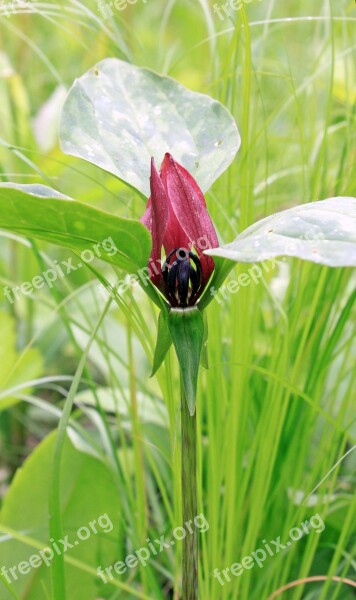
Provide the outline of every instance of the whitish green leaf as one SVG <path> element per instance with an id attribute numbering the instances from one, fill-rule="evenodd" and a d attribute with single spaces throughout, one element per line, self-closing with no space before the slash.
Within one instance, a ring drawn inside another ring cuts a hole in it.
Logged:
<path id="1" fill-rule="evenodd" d="M 302 205 L 272 215 L 254 224 L 238 235 L 233 242 L 219 248 L 208 250 L 204 253 L 214 256 L 222 257 L 234 261 L 248 263 L 262 261 L 275 256 L 292 256 L 333 267 L 356 266 L 356 198 L 348 197 L 337 197 Z"/>
<path id="2" fill-rule="evenodd" d="M 30 237 L 41 239 L 77 252 L 81 252 L 85 250 L 91 251 L 105 261 L 122 268 L 130 272 L 134 272 L 147 265 L 151 243 L 150 235 L 148 231 L 139 221 L 123 218 L 110 214 L 69 198 L 44 185 L 36 185 L 1 183 L 0 188 L 0 228 L 9 230 Z M 115 247 L 108 242 L 101 244 L 109 238 L 113 239 Z M 93 250 L 94 244 L 100 244 L 100 248 Z M 85 254 L 84 261 L 91 255 Z"/>
<path id="3" fill-rule="evenodd" d="M 240 145 L 240 138 L 235 122 L 225 107 L 211 97 L 190 91 L 171 78 L 161 76 L 148 69 L 138 67 L 114 58 L 110 58 L 102 61 L 75 82 L 69 93 L 63 109 L 60 127 L 60 140 L 62 152 L 82 158 L 114 174 L 147 196 L 149 192 L 150 158 L 154 157 L 159 165 L 167 150 L 192 173 L 205 192 L 230 164 Z"/>

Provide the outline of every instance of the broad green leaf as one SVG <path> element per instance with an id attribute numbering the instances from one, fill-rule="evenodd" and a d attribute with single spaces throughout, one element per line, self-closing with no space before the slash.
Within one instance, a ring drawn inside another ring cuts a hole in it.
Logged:
<path id="1" fill-rule="evenodd" d="M 196 401 L 196 394 L 198 374 L 202 348 L 204 337 L 204 325 L 201 311 L 196 307 L 184 309 L 172 309 L 169 314 L 168 321 L 168 325 L 175 349 L 179 365 L 186 398 L 190 414 L 194 416 Z"/>
<path id="2" fill-rule="evenodd" d="M 47 241 L 57 245 L 65 247 L 77 252 L 89 251 L 82 256 L 84 261 L 77 264 L 82 266 L 90 257 L 90 251 L 103 260 L 131 272 L 135 272 L 139 269 L 146 267 L 150 251 L 151 241 L 149 232 L 139 221 L 123 218 L 110 214 L 69 198 L 44 185 L 37 185 L 2 183 L 0 187 L 0 228 L 9 230 L 27 236 Z M 114 246 L 108 242 L 102 243 L 110 238 L 114 241 Z M 100 247 L 94 248 L 97 243 Z"/>
<path id="3" fill-rule="evenodd" d="M 262 261 L 272 257 L 284 255 L 298 257 L 305 260 L 334 267 L 356 266 L 356 198 L 348 197 L 335 197 L 329 199 L 301 205 L 272 215 L 254 224 L 238 235 L 233 242 L 221 247 L 205 251 L 208 255 L 225 258 L 233 261 L 246 263 Z"/>
<path id="4" fill-rule="evenodd" d="M 171 78 L 161 76 L 148 69 L 135 66 L 115 58 L 110 58 L 102 61 L 76 80 L 69 93 L 63 109 L 60 127 L 60 142 L 63 152 L 86 160 L 115 175 L 147 196 L 149 192 L 150 160 L 153 155 L 158 165 L 168 150 L 196 179 L 205 192 L 232 161 L 240 145 L 240 137 L 234 120 L 224 106 L 209 96 L 190 91 Z"/>
<path id="5" fill-rule="evenodd" d="M 113 474 L 99 461 L 74 449 L 71 443 L 67 440 L 64 448 L 61 475 L 61 497 L 64 531 L 74 548 L 68 548 L 64 558 L 77 559 L 94 569 L 99 565 L 109 566 L 118 554 L 124 556 L 124 548 L 117 547 L 122 535 L 120 520 L 120 505 Z M 52 465 L 52 457 L 56 434 L 52 433 L 36 448 L 17 473 L 5 497 L 0 516 L 0 532 L 3 525 L 40 542 L 43 548 L 49 544 L 49 524 L 50 516 L 48 512 L 49 476 Z M 12 586 L 21 598 L 32 600 L 51 597 L 50 588 L 51 564 L 47 567 L 43 562 L 35 568 L 31 568 L 27 574 L 17 574 L 17 580 L 12 579 Z M 82 600 L 95 600 L 98 596 L 97 582 L 93 576 L 75 567 L 71 564 L 65 565 L 67 597 Z M 40 551 L 8 536 L 2 536 L 0 544 L 0 564 L 8 568 L 27 560 Z M 88 527 L 92 532 L 88 540 L 80 540 L 76 533 L 80 527 Z M 0 600 L 10 600 L 11 597 L 0 580 Z M 88 524 L 96 520 L 97 533 L 95 535 Z M 64 548 L 59 540 L 55 540 L 59 548 Z M 98 519 L 106 513 L 109 519 Z"/>

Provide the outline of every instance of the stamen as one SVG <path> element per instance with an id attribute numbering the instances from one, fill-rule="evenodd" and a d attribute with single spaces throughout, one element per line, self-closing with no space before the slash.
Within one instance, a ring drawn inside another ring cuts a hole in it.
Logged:
<path id="1" fill-rule="evenodd" d="M 167 257 L 162 268 L 162 275 L 167 287 L 167 296 L 172 306 L 176 306 L 184 308 L 192 305 L 196 302 L 196 298 L 202 283 L 202 270 L 200 260 L 194 253 L 183 248 L 175 248 Z M 176 260 L 171 264 L 171 259 L 175 253 Z"/>

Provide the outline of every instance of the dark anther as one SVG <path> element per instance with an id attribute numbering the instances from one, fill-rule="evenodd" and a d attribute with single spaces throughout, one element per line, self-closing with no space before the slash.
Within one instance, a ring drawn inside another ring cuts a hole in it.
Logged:
<path id="1" fill-rule="evenodd" d="M 196 297 L 202 285 L 202 269 L 200 260 L 196 254 L 183 248 L 175 248 L 167 257 L 162 267 L 162 274 L 167 287 L 168 298 L 172 306 L 176 306 L 184 308 L 192 305 L 196 302 Z M 175 260 L 171 263 L 172 256 L 175 255 Z"/>

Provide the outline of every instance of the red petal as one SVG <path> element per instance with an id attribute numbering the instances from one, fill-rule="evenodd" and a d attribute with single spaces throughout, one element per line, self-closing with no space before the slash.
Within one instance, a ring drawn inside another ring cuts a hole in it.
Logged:
<path id="1" fill-rule="evenodd" d="M 167 255 L 174 249 L 179 248 L 190 249 L 190 240 L 183 229 L 176 216 L 173 210 L 171 203 L 169 203 L 169 219 L 164 238 L 163 242 L 166 254 Z"/>
<path id="2" fill-rule="evenodd" d="M 150 259 L 151 267 L 149 266 L 151 273 L 151 279 L 158 287 L 162 280 L 161 267 L 161 251 L 165 234 L 169 219 L 169 208 L 166 193 L 161 181 L 159 174 L 152 158 L 151 163 L 151 176 L 150 180 L 151 194 L 146 207 L 146 211 L 141 220 L 144 225 L 148 228 L 152 236 L 152 247 Z"/>
<path id="3" fill-rule="evenodd" d="M 172 208 L 175 219 L 171 215 L 168 229 L 169 233 L 178 224 L 180 229 L 184 231 L 186 236 L 198 251 L 202 266 L 203 272 L 203 282 L 205 283 L 210 276 L 214 268 L 214 261 L 209 257 L 203 254 L 202 251 L 209 248 L 213 248 L 219 245 L 215 229 L 208 212 L 203 194 L 195 180 L 187 170 L 176 162 L 171 155 L 167 152 L 161 167 L 161 178 Z M 174 247 L 186 247 L 182 243 Z"/>

